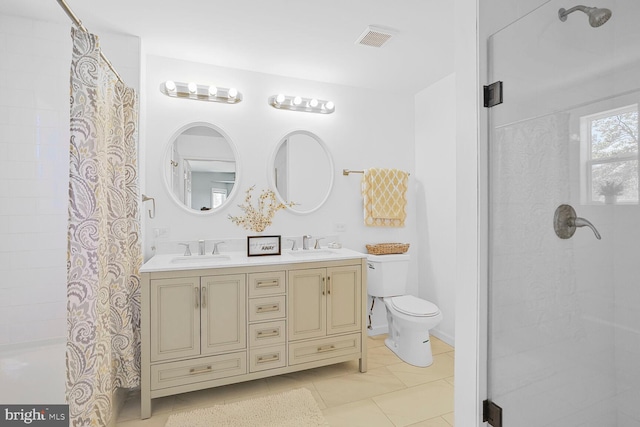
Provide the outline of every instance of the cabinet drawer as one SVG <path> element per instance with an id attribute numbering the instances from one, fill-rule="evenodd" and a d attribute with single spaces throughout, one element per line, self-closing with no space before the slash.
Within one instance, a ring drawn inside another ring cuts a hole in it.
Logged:
<path id="1" fill-rule="evenodd" d="M 190 360 L 164 363 L 151 366 L 151 389 L 154 390 L 211 380 L 244 374 L 247 374 L 246 352 L 238 352 L 224 355 L 204 357 Z"/>
<path id="2" fill-rule="evenodd" d="M 250 372 L 255 372 L 269 369 L 278 368 L 286 366 L 286 345 L 283 344 L 278 346 L 264 347 L 250 350 L 249 355 L 249 368 Z"/>
<path id="3" fill-rule="evenodd" d="M 271 345 L 284 344 L 286 340 L 285 338 L 286 324 L 285 320 L 278 321 L 253 324 L 249 325 L 249 344 L 250 348 Z"/>
<path id="4" fill-rule="evenodd" d="M 270 272 L 252 273 L 248 275 L 249 281 L 249 297 L 251 298 L 277 294 L 281 294 L 286 292 L 286 275 L 284 271 L 276 271 Z"/>
<path id="5" fill-rule="evenodd" d="M 251 299 L 249 301 L 249 320 L 250 322 L 267 320 L 280 318 L 284 318 L 286 315 L 286 309 L 285 302 L 286 298 L 285 294 L 280 296 L 276 296 Z"/>
<path id="6" fill-rule="evenodd" d="M 360 344 L 361 334 L 353 334 L 335 337 L 329 337 L 310 341 L 293 343 L 289 345 L 289 365 L 293 365 L 357 353 L 361 350 Z"/>

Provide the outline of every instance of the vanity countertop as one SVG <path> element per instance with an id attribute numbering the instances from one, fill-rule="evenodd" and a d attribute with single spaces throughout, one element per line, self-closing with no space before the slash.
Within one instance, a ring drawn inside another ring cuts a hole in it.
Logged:
<path id="1" fill-rule="evenodd" d="M 335 249 L 324 248 L 320 249 L 298 250 L 296 251 L 286 250 L 280 255 L 256 256 L 248 257 L 245 252 L 225 252 L 218 255 L 200 255 L 182 256 L 178 254 L 159 254 L 152 257 L 141 267 L 140 272 L 144 273 L 164 271 L 184 270 L 210 268 L 219 268 L 287 264 L 321 261 L 330 261 L 350 259 L 367 258 L 366 254 L 345 248 Z"/>

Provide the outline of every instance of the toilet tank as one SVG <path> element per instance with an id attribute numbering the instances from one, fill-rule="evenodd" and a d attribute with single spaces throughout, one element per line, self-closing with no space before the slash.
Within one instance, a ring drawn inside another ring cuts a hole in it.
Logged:
<path id="1" fill-rule="evenodd" d="M 409 255 L 405 254 L 391 254 L 389 255 L 367 255 L 367 262 L 368 266 L 367 273 L 367 291 L 369 295 L 379 297 L 386 297 L 404 295 L 406 292 L 407 281 L 408 277 Z"/>

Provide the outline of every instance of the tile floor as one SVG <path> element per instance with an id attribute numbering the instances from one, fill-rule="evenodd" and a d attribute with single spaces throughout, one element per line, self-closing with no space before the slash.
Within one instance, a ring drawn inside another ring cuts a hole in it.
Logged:
<path id="1" fill-rule="evenodd" d="M 454 394 L 454 348 L 432 336 L 432 349 L 435 361 L 429 368 L 417 368 L 403 362 L 383 344 L 385 336 L 369 337 L 368 346 L 368 373 L 358 373 L 358 362 L 354 361 L 284 375 L 167 397 L 153 400 L 153 416 L 148 420 L 139 420 L 140 406 L 139 394 L 133 392 L 127 400 L 117 420 L 117 427 L 163 427 L 171 414 L 201 407 L 207 407 L 284 391 L 305 386 L 312 392 L 330 427 L 392 427 L 396 426 L 447 427 L 453 426 Z"/>

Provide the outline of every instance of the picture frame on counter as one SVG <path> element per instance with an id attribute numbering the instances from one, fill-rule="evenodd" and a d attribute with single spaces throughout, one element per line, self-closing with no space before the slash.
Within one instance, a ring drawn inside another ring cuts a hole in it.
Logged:
<path id="1" fill-rule="evenodd" d="M 256 256 L 277 255 L 281 255 L 281 235 L 274 235 L 270 236 L 247 236 L 247 257 Z"/>

